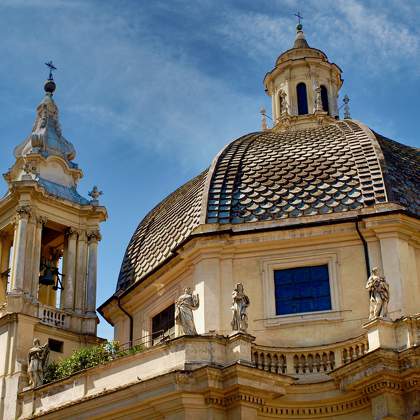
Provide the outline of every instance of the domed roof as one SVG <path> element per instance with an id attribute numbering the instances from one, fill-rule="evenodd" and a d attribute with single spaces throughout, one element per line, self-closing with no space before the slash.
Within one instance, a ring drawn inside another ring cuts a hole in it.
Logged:
<path id="1" fill-rule="evenodd" d="M 182 186 L 156 206 L 139 224 L 126 250 L 118 280 L 117 291 L 124 290 L 135 282 L 140 281 L 160 267 L 175 254 L 177 249 L 188 240 L 198 234 L 201 226 L 205 225 L 207 234 L 249 224 L 254 228 L 279 228 L 301 223 L 318 223 L 327 222 L 341 215 L 357 214 L 369 208 L 377 213 L 394 209 L 389 203 L 395 203 L 397 208 L 420 216 L 420 159 L 418 151 L 374 133 L 362 124 L 352 120 L 345 120 L 318 127 L 298 130 L 256 132 L 244 136 L 227 145 L 215 158 L 210 168 Z"/>

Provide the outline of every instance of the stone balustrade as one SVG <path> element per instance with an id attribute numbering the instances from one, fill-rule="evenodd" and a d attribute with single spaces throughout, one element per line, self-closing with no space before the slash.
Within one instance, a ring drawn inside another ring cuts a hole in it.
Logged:
<path id="1" fill-rule="evenodd" d="M 310 381 L 317 380 L 325 380 L 329 379 L 326 374 L 338 367 L 349 363 L 357 359 L 367 353 L 368 349 L 368 337 L 364 335 L 353 339 L 329 345 L 306 348 L 271 347 L 256 345 L 252 345 L 252 360 L 257 368 L 274 373 L 291 375 L 303 379 L 307 376 Z"/>
<path id="2" fill-rule="evenodd" d="M 61 328 L 69 328 L 69 318 L 63 310 L 43 305 L 39 305 L 39 317 L 42 323 L 53 326 Z"/>

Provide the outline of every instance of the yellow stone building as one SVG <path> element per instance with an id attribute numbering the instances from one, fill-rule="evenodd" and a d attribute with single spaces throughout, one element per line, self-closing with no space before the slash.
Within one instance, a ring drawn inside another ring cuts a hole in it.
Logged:
<path id="1" fill-rule="evenodd" d="M 32 133 L 15 151 L 16 162 L 6 176 L 10 192 L 0 201 L 1 265 L 3 288 L 0 293 L 0 416 L 6 419 L 311 419 L 420 419 L 420 318 L 418 300 L 420 294 L 419 203 L 419 151 L 386 138 L 351 118 L 346 102 L 344 119 L 340 119 L 337 98 L 342 84 L 341 69 L 320 50 L 309 47 L 300 24 L 293 47 L 279 56 L 274 67 L 264 78 L 265 90 L 272 99 L 273 128 L 268 128 L 263 110 L 263 128 L 229 143 L 214 159 L 209 168 L 168 196 L 141 221 L 126 250 L 115 292 L 98 310 L 115 328 L 115 339 L 134 350 L 108 362 L 51 383 L 29 387 L 27 354 L 35 337 L 49 344 L 52 360 L 69 355 L 77 347 L 97 343 L 95 306 L 97 242 L 100 238 L 99 224 L 106 219 L 106 210 L 98 202 L 99 192 L 94 188 L 89 201 L 76 193 L 77 182 L 82 174 L 74 161 L 74 148 L 61 134 L 56 106 L 52 98 L 55 82 L 48 80 Z"/>

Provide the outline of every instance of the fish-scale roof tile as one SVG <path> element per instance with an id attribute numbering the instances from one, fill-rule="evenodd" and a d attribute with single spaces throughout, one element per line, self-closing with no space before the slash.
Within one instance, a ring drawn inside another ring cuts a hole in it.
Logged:
<path id="1" fill-rule="evenodd" d="M 323 126 L 296 131 L 291 130 L 283 132 L 268 131 L 248 134 L 230 143 L 213 163 L 212 167 L 187 183 L 170 195 L 151 211 L 138 226 L 129 244 L 122 264 L 116 291 L 125 289 L 135 282 L 141 280 L 172 256 L 177 247 L 190 237 L 203 219 L 209 224 L 235 224 L 298 218 L 304 216 L 327 215 L 361 208 L 389 201 L 400 204 L 413 214 L 420 215 L 420 160 L 418 150 L 398 143 L 372 132 L 361 124 L 351 120 L 346 120 Z"/>

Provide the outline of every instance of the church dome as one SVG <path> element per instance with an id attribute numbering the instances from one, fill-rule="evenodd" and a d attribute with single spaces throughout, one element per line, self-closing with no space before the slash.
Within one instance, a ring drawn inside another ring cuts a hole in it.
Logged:
<path id="1" fill-rule="evenodd" d="M 171 194 L 146 215 L 137 228 L 126 250 L 118 280 L 117 291 L 122 291 L 154 272 L 174 256 L 180 247 L 194 237 L 238 230 L 280 229 L 297 225 L 320 224 L 355 218 L 359 215 L 393 211 L 404 211 L 420 217 L 420 172 L 419 155 L 417 150 L 381 136 L 355 120 L 342 120 L 305 129 L 273 130 L 251 133 L 231 142 L 218 154 L 209 168 Z"/>

